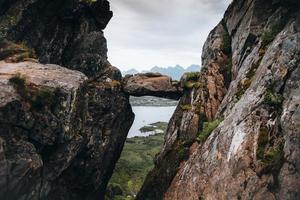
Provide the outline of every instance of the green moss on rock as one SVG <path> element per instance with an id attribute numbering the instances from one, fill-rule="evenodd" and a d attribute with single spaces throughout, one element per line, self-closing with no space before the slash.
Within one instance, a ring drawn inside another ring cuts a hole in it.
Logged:
<path id="1" fill-rule="evenodd" d="M 264 103 L 269 106 L 275 109 L 280 109 L 283 101 L 284 99 L 282 95 L 278 93 L 274 92 L 274 90 L 270 89 L 268 89 L 265 95 L 264 99 Z"/>
<path id="2" fill-rule="evenodd" d="M 58 88 L 52 89 L 54 88 L 43 87 L 39 88 L 35 85 L 27 81 L 25 76 L 19 73 L 18 73 L 14 75 L 9 79 L 9 83 L 12 84 L 18 93 L 22 98 L 23 101 L 28 102 L 32 109 L 36 111 L 40 111 L 49 108 L 51 109 L 58 104 L 59 100 L 59 96 L 61 95 L 61 90 Z"/>
<path id="3" fill-rule="evenodd" d="M 190 73 L 186 73 L 186 80 L 189 81 L 197 81 L 199 79 L 200 75 L 200 73 L 198 72 L 188 72 Z"/>
<path id="4" fill-rule="evenodd" d="M 5 40 L 1 40 L 3 41 L 0 41 L 0 60 L 5 60 L 11 62 L 19 62 L 28 60 L 37 58 L 36 57 L 36 54 L 34 50 L 30 48 L 24 43 L 16 44 Z"/>
<path id="5" fill-rule="evenodd" d="M 9 79 L 9 82 L 15 86 L 15 87 L 20 88 L 24 88 L 26 84 L 26 77 L 23 75 L 19 73 L 18 73 L 14 75 Z"/>
<path id="6" fill-rule="evenodd" d="M 187 111 L 192 109 L 192 105 L 190 104 L 185 104 L 187 105 L 182 105 L 180 106 L 182 110 L 183 110 Z"/>
<path id="7" fill-rule="evenodd" d="M 268 135 L 268 131 L 267 128 L 263 127 L 261 127 L 259 131 L 259 135 L 257 143 L 256 157 L 261 160 L 264 159 L 265 149 L 269 141 Z"/>
<path id="8" fill-rule="evenodd" d="M 222 36 L 221 50 L 227 55 L 230 55 L 232 51 L 231 44 L 232 40 L 231 42 L 231 38 L 228 32 L 227 27 L 224 21 L 222 21 L 223 29 L 224 27 L 225 31 L 223 35 Z"/>
<path id="9" fill-rule="evenodd" d="M 216 129 L 223 120 L 224 119 L 217 119 L 209 122 L 205 122 L 203 123 L 203 127 L 201 131 L 199 132 L 196 140 L 200 142 L 202 142 L 206 141 L 206 140 L 212 132 L 215 128 Z"/>

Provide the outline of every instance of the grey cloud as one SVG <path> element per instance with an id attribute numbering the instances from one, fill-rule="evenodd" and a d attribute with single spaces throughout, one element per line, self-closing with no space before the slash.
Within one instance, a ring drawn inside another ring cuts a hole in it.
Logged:
<path id="1" fill-rule="evenodd" d="M 108 40 L 109 48 L 109 57 L 112 63 L 117 63 L 117 65 L 122 65 L 121 61 L 124 62 L 124 57 L 125 52 L 131 52 L 137 55 L 141 52 L 151 52 L 151 55 L 160 57 L 159 53 L 174 54 L 178 56 L 182 55 L 181 62 L 189 62 L 190 57 L 185 55 L 189 52 L 194 55 L 199 54 L 200 61 L 200 52 L 205 39 L 210 30 L 219 22 L 230 0 L 139 0 L 110 0 L 112 8 L 114 12 L 114 16 L 105 33 Z M 145 59 L 144 63 L 136 63 L 141 62 L 134 59 L 126 61 L 127 65 L 132 65 L 127 67 L 142 66 L 149 67 L 157 61 L 156 65 L 168 62 L 171 66 L 178 63 L 171 63 L 175 59 L 170 56 L 164 60 L 149 60 Z M 190 60 L 190 64 L 196 62 L 196 59 Z"/>

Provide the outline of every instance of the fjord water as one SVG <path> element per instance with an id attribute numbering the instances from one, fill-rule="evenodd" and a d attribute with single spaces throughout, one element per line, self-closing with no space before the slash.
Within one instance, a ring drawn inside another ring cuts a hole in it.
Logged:
<path id="1" fill-rule="evenodd" d="M 150 132 L 142 133 L 139 129 L 150 124 L 158 122 L 169 122 L 170 119 L 175 110 L 176 106 L 134 106 L 132 107 L 134 114 L 135 112 L 135 119 L 133 124 L 129 132 L 128 137 L 129 138 L 131 138 L 137 136 L 147 136 L 153 134 L 155 134 L 155 132 Z"/>

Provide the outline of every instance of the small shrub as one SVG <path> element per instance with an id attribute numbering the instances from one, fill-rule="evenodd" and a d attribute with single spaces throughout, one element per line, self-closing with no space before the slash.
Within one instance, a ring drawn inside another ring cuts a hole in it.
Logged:
<path id="1" fill-rule="evenodd" d="M 27 59 L 35 59 L 36 57 L 35 51 L 27 46 L 25 45 L 27 44 L 23 43 L 17 44 L 6 41 L 3 41 L 0 45 L 1 46 L 0 51 L 0 59 L 2 59 L 11 62 L 18 62 L 23 61 Z"/>
<path id="2" fill-rule="evenodd" d="M 201 132 L 199 132 L 197 139 L 197 141 L 202 142 L 203 142 L 207 139 L 214 129 L 216 129 L 223 120 L 224 119 L 216 119 L 216 120 L 209 122 L 205 122 L 203 123 L 203 127 Z"/>
<path id="3" fill-rule="evenodd" d="M 198 72 L 190 72 L 186 74 L 186 80 L 189 81 L 197 81 L 199 79 L 200 75 L 200 73 Z"/>
<path id="4" fill-rule="evenodd" d="M 192 109 L 192 105 L 188 104 L 184 105 L 179 106 L 183 109 L 181 110 L 187 110 L 185 111 L 190 110 Z"/>
<path id="5" fill-rule="evenodd" d="M 20 73 L 16 73 L 18 74 L 13 75 L 9 80 L 10 83 L 17 87 L 25 87 L 26 83 L 26 77 L 20 74 Z"/>
<path id="6" fill-rule="evenodd" d="M 184 88 L 189 89 L 191 89 L 195 87 L 193 86 L 197 83 L 193 81 L 188 81 L 184 83 Z"/>
<path id="7" fill-rule="evenodd" d="M 284 99 L 282 95 L 274 92 L 273 90 L 269 89 L 268 89 L 266 93 L 264 98 L 264 102 L 265 104 L 270 106 L 271 107 L 276 109 L 280 109 L 283 101 Z"/>
<path id="8" fill-rule="evenodd" d="M 257 143 L 256 158 L 262 162 L 266 165 L 269 165 L 275 167 L 273 168 L 277 168 L 280 164 L 283 157 L 283 147 L 282 143 L 279 143 L 272 147 L 269 146 L 274 142 L 271 142 L 269 137 L 269 133 L 266 127 L 261 127 L 259 131 L 259 135 Z"/>
<path id="9" fill-rule="evenodd" d="M 267 128 L 263 127 L 261 127 L 259 131 L 259 135 L 257 143 L 257 147 L 256 154 L 257 159 L 263 160 L 264 159 L 265 149 L 269 141 L 268 132 Z"/>
<path id="10" fill-rule="evenodd" d="M 270 149 L 265 155 L 265 161 L 269 163 L 278 163 L 282 156 L 282 154 L 283 152 L 281 147 L 274 147 Z"/>
<path id="11" fill-rule="evenodd" d="M 268 31 L 264 33 L 262 37 L 262 47 L 266 47 L 267 45 L 273 41 L 276 35 L 272 32 L 271 32 Z"/>

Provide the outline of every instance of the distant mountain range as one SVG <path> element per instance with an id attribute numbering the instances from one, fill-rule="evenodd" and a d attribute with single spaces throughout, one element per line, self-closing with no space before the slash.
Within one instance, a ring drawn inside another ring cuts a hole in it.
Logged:
<path id="1" fill-rule="evenodd" d="M 190 66 L 186 68 L 185 68 L 179 65 L 167 67 L 160 67 L 156 66 L 151 69 L 148 71 L 142 70 L 144 71 L 139 71 L 135 69 L 131 69 L 127 71 L 123 71 L 122 73 L 124 76 L 130 74 L 145 73 L 150 72 L 161 73 L 161 74 L 170 76 L 174 80 L 180 80 L 181 76 L 185 73 L 187 72 L 191 72 L 200 71 L 200 66 L 194 64 Z"/>

